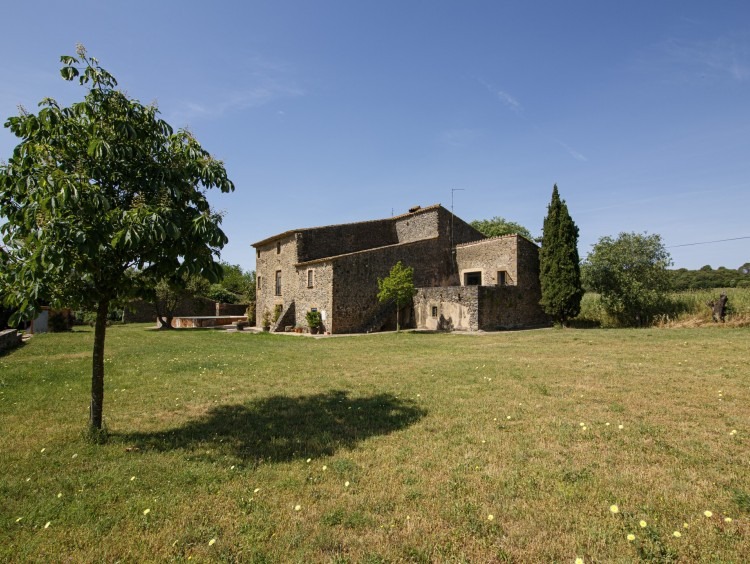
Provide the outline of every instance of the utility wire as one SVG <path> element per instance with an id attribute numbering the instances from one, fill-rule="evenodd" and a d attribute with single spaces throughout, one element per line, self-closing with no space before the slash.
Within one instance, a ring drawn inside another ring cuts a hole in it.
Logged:
<path id="1" fill-rule="evenodd" d="M 740 237 L 719 240 L 700 242 L 684 244 L 666 246 L 665 248 L 672 248 L 692 246 L 707 244 L 723 242 L 739 240 L 746 239 L 750 239 L 750 236 L 744 236 Z"/>

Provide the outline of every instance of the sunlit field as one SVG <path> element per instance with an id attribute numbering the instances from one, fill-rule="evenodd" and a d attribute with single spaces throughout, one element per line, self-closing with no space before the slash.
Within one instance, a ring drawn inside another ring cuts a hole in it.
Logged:
<path id="1" fill-rule="evenodd" d="M 663 302 L 659 304 L 659 311 L 649 316 L 650 324 L 659 327 L 684 328 L 709 326 L 714 324 L 712 317 L 712 310 L 706 303 L 718 299 L 723 292 L 728 296 L 727 310 L 724 324 L 728 327 L 750 327 L 750 288 L 728 288 L 721 289 L 688 290 L 670 293 Z M 594 293 L 585 293 L 581 305 L 581 313 L 571 324 L 578 327 L 591 327 L 595 326 L 614 327 L 618 326 L 618 320 L 611 317 L 605 312 L 598 295 Z"/>
<path id="2" fill-rule="evenodd" d="M 141 325 L 111 327 L 107 337 L 104 414 L 110 441 L 102 446 L 86 443 L 92 330 L 35 336 L 24 347 L 0 357 L 0 561 L 151 562 L 170 560 L 264 562 L 575 562 L 677 561 L 746 562 L 750 551 L 750 329 L 708 325 L 691 329 L 553 329 L 473 335 L 409 333 L 330 338 L 191 330 L 158 332 Z"/>

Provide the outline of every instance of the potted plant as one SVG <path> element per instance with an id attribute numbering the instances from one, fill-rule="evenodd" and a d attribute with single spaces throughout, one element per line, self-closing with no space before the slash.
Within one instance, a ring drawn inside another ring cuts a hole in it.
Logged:
<path id="1" fill-rule="evenodd" d="M 308 325 L 310 329 L 311 334 L 315 334 L 318 332 L 318 328 L 322 325 L 322 320 L 320 312 L 313 310 L 306 312 L 306 320 Z"/>
<path id="2" fill-rule="evenodd" d="M 271 316 L 268 310 L 265 310 L 263 314 L 262 321 L 262 325 L 263 331 L 270 331 Z"/>

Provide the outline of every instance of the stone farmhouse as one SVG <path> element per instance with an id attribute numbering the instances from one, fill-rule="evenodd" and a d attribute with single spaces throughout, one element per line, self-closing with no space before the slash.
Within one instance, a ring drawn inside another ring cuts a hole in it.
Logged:
<path id="1" fill-rule="evenodd" d="M 306 327 L 306 313 L 314 309 L 321 313 L 324 330 L 331 333 L 364 333 L 395 327 L 395 305 L 377 302 L 378 278 L 384 278 L 398 261 L 414 269 L 414 283 L 418 290 L 412 304 L 401 311 L 402 326 L 435 330 L 492 330 L 546 325 L 549 321 L 539 305 L 541 294 L 539 279 L 538 246 L 519 235 L 488 238 L 439 204 L 423 208 L 412 208 L 409 213 L 385 219 L 329 226 L 290 230 L 255 243 L 257 283 L 256 320 L 260 325 L 264 317 L 274 319 L 270 330 L 283 331 L 293 327 Z"/>

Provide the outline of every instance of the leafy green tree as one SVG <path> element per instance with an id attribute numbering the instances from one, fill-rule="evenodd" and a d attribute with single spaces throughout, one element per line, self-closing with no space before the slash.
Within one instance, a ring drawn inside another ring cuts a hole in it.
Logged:
<path id="1" fill-rule="evenodd" d="M 658 234 L 621 233 L 617 238 L 603 237 L 594 245 L 583 266 L 584 278 L 588 287 L 601 294 L 602 303 L 607 313 L 626 324 L 643 325 L 662 306 L 670 287 L 670 277 L 667 269 L 671 264 L 671 258 Z"/>
<path id="2" fill-rule="evenodd" d="M 535 241 L 529 230 L 523 226 L 515 222 L 507 220 L 499 216 L 496 216 L 491 219 L 470 221 L 470 225 L 488 237 L 494 237 L 511 234 L 518 234 L 532 241 Z"/>
<path id="3" fill-rule="evenodd" d="M 86 90 L 83 100 L 63 108 L 53 99 L 45 98 L 37 115 L 24 111 L 4 124 L 21 140 L 7 163 L 0 167 L 0 215 L 8 220 L 0 229 L 13 265 L 2 277 L 6 302 L 19 307 L 18 315 L 29 316 L 40 299 L 49 299 L 53 305 L 96 310 L 89 426 L 97 437 L 102 428 L 104 388 L 104 351 L 107 313 L 111 303 L 139 296 L 152 298 L 155 282 L 166 277 L 178 285 L 185 274 L 204 276 L 215 282 L 222 271 L 213 257 L 228 241 L 219 226 L 221 217 L 210 208 L 204 192 L 212 187 L 228 193 L 234 189 L 222 162 L 213 158 L 188 131 L 175 131 L 159 117 L 157 107 L 139 103 L 116 88 L 117 80 L 79 45 L 76 57 L 62 56 L 61 76 L 68 81 L 76 79 Z M 129 276 L 134 269 L 139 275 Z"/>
<path id="4" fill-rule="evenodd" d="M 227 296 L 234 301 L 224 303 L 249 303 L 255 301 L 255 271 L 244 271 L 240 265 L 233 265 L 222 261 L 221 263 L 223 274 L 220 284 L 227 291 L 234 295 L 234 298 Z"/>
<path id="5" fill-rule="evenodd" d="M 400 260 L 391 269 L 389 275 L 382 279 L 378 278 L 378 300 L 382 303 L 394 302 L 396 306 L 396 320 L 397 332 L 400 331 L 399 312 L 413 297 L 416 293 L 413 280 L 413 275 L 414 271 L 412 267 L 404 267 Z"/>
<path id="6" fill-rule="evenodd" d="M 208 280 L 202 276 L 198 275 L 185 276 L 177 284 L 171 278 L 163 278 L 156 284 L 154 305 L 156 313 L 159 329 L 166 330 L 173 328 L 172 323 L 175 313 L 180 306 L 185 300 L 193 297 L 207 294 L 211 286 Z"/>
<path id="7" fill-rule="evenodd" d="M 219 303 L 230 304 L 240 303 L 243 301 L 242 297 L 235 293 L 230 291 L 221 283 L 210 284 L 207 290 L 202 295 L 209 299 Z"/>
<path id="8" fill-rule="evenodd" d="M 568 211 L 565 201 L 560 199 L 557 186 L 554 184 L 552 196 L 547 215 L 544 221 L 542 243 L 539 258 L 540 262 L 541 304 L 545 312 L 562 325 L 566 325 L 567 321 L 580 313 L 580 304 L 584 293 L 581 282 L 580 261 L 577 247 L 579 231 Z"/>

